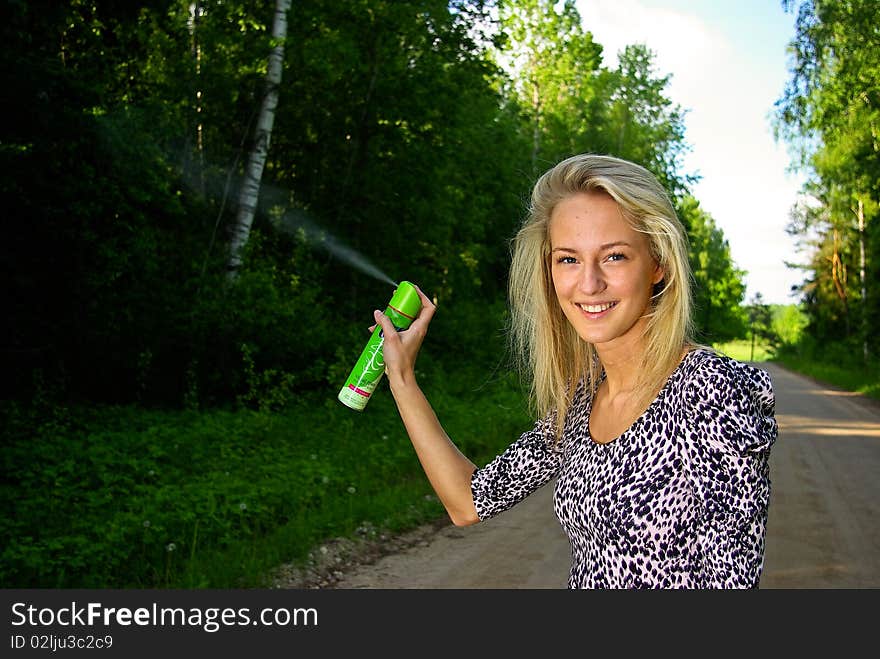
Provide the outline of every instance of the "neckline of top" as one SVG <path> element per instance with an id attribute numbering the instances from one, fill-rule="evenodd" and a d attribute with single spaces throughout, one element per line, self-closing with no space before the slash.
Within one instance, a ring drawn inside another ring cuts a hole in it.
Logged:
<path id="1" fill-rule="evenodd" d="M 590 429 L 590 419 L 592 411 L 592 399 L 588 402 L 586 425 L 586 434 L 589 444 L 595 447 L 603 448 L 619 444 L 621 439 L 630 434 L 632 430 L 642 423 L 645 418 L 652 412 L 655 407 L 666 395 L 674 380 L 678 377 L 686 363 L 690 360 L 692 355 L 698 353 L 707 352 L 703 348 L 694 348 L 686 353 L 675 368 L 670 374 L 658 393 L 648 406 L 625 430 L 615 437 L 605 442 L 597 442 L 592 436 Z M 602 377 L 604 380 L 604 372 Z"/>

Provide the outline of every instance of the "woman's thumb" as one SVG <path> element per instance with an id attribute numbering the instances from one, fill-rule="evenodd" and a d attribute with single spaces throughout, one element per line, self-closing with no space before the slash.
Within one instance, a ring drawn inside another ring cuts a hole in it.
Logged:
<path id="1" fill-rule="evenodd" d="M 388 317 L 383 313 L 379 310 L 374 310 L 374 318 L 381 327 L 384 334 L 390 333 L 394 331 L 393 325 Z"/>

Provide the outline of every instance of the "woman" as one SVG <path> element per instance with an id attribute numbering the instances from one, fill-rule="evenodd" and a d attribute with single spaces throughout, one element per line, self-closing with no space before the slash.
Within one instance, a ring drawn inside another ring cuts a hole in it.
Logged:
<path id="1" fill-rule="evenodd" d="M 534 187 L 529 215 L 515 239 L 509 286 L 513 342 L 531 379 L 533 401 L 542 419 L 489 464 L 479 470 L 449 440 L 416 382 L 413 364 L 436 307 L 422 293 L 423 311 L 408 331 L 398 334 L 383 313 L 374 312 L 385 333 L 384 355 L 389 383 L 402 419 L 427 476 L 455 525 L 471 524 L 503 512 L 555 477 L 554 507 L 572 546 L 570 588 L 694 588 L 757 587 L 761 575 L 770 489 L 768 457 L 777 432 L 771 383 L 766 372 L 716 354 L 693 342 L 686 237 L 664 190 L 650 172 L 633 163 L 605 156 L 580 155 L 565 160 L 541 176 Z"/>

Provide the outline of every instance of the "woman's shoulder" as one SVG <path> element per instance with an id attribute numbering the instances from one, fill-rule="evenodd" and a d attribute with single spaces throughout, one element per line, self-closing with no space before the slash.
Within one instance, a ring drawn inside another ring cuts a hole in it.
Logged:
<path id="1" fill-rule="evenodd" d="M 700 346 L 692 350 L 686 357 L 685 376 L 686 388 L 695 394 L 702 393 L 702 398 L 711 393 L 730 394 L 751 392 L 759 396 L 772 396 L 772 382 L 769 374 L 766 370 L 719 353 L 710 348 Z"/>
<path id="2" fill-rule="evenodd" d="M 740 436 L 744 445 L 753 443 L 756 435 L 762 437 L 761 443 L 771 443 L 776 434 L 775 411 L 775 398 L 769 373 L 765 370 L 721 354 L 711 349 L 701 347 L 694 350 L 686 357 L 681 400 L 682 409 L 694 428 L 715 429 L 729 438 Z"/>

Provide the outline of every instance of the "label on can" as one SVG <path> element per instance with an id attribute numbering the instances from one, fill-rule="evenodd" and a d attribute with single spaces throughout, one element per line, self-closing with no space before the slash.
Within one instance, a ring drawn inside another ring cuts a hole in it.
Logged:
<path id="1" fill-rule="evenodd" d="M 363 409 L 384 374 L 383 337 L 381 328 L 377 328 L 367 345 L 338 396 L 339 401 L 351 408 L 359 411 Z"/>
<path id="2" fill-rule="evenodd" d="M 381 379 L 381 375 L 370 383 L 363 383 L 359 386 L 352 384 L 348 384 L 342 388 L 338 396 L 339 401 L 351 408 L 359 411 L 364 409 L 370 397 Z"/>

